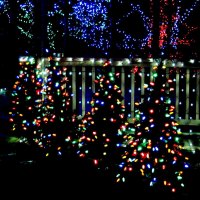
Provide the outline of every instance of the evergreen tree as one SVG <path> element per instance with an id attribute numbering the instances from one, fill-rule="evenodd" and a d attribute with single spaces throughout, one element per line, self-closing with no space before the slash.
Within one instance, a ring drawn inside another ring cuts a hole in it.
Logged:
<path id="1" fill-rule="evenodd" d="M 119 87 L 115 83 L 115 77 L 112 71 L 112 66 L 109 61 L 100 68 L 95 81 L 95 92 L 92 98 L 91 103 L 91 111 L 85 114 L 82 119 L 77 128 L 76 139 L 75 136 L 71 138 L 71 142 L 74 143 L 74 148 L 77 154 L 81 157 L 85 157 L 89 160 L 93 162 L 98 168 L 103 170 L 115 167 L 116 164 L 119 160 L 121 158 L 120 153 L 123 139 L 123 132 L 127 129 L 128 125 L 127 118 L 125 111 L 125 107 L 123 104 L 123 98 L 122 93 Z"/>
<path id="2" fill-rule="evenodd" d="M 25 59 L 18 64 L 20 64 L 20 68 L 19 73 L 16 77 L 13 87 L 10 89 L 12 89 L 9 94 L 9 98 L 11 103 L 9 113 L 9 119 L 10 125 L 9 129 L 11 130 L 11 135 L 18 137 L 22 140 L 23 140 L 32 136 L 28 133 L 31 131 L 33 127 L 32 120 L 34 117 L 34 112 L 33 105 L 36 100 L 37 102 L 37 96 L 33 92 L 35 88 L 35 87 L 33 83 L 35 79 L 35 70 L 36 64 L 35 66 L 34 60 L 29 59 Z"/>
<path id="3" fill-rule="evenodd" d="M 67 68 L 62 66 L 57 65 L 50 57 L 50 64 L 46 71 L 47 75 L 48 76 L 44 77 L 42 90 L 41 91 L 41 97 L 42 103 L 39 107 L 37 118 L 37 130 L 35 135 L 34 140 L 38 145 L 44 149 L 46 156 L 55 157 L 58 155 L 62 155 L 63 151 L 65 137 L 73 126 L 71 125 L 72 121 L 71 97 L 69 89 L 68 79 L 66 76 L 66 72 Z"/>
<path id="4" fill-rule="evenodd" d="M 180 191 L 184 188 L 184 175 L 185 169 L 189 167 L 188 157 L 183 153 L 183 140 L 181 140 L 181 131 L 177 123 L 174 119 L 174 115 L 175 107 L 172 103 L 170 96 L 170 92 L 174 90 L 173 86 L 173 81 L 169 78 L 166 77 L 166 68 L 162 61 L 154 70 L 155 81 L 150 82 L 149 87 L 146 88 L 146 92 L 142 102 L 136 102 L 135 117 L 134 127 L 135 131 L 134 137 L 130 137 L 126 142 L 126 146 L 125 151 L 122 155 L 122 161 L 120 164 L 120 171 L 117 175 L 117 182 L 124 181 L 133 173 L 137 174 L 141 173 L 149 183 L 149 185 L 160 190 L 173 192 Z"/>
<path id="5" fill-rule="evenodd" d="M 32 70 L 25 73 L 23 72 L 18 78 L 20 79 L 16 83 L 12 92 L 13 97 L 12 104 L 13 102 L 12 110 L 10 113 L 10 118 L 13 134 L 19 134 L 17 135 L 34 148 L 39 148 L 42 156 L 53 158 L 60 156 L 67 151 L 68 147 L 66 147 L 65 138 L 70 135 L 75 123 L 75 118 L 72 111 L 71 104 L 71 96 L 69 88 L 69 83 L 66 72 L 67 68 L 56 64 L 50 56 L 50 61 L 48 66 L 43 66 L 39 64 Z M 25 68 L 28 69 L 27 65 Z"/>

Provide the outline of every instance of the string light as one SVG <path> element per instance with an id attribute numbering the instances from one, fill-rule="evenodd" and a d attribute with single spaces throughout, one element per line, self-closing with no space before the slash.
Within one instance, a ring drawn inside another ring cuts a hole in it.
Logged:
<path id="1" fill-rule="evenodd" d="M 95 47 L 102 50 L 104 54 L 104 55 L 108 55 L 108 52 L 111 45 L 110 42 L 111 35 L 110 26 L 111 23 L 108 17 L 108 10 L 110 5 L 110 1 L 108 0 L 102 0 L 94 1 L 91 0 L 87 1 L 80 1 L 73 5 L 72 6 L 72 11 L 69 15 L 68 25 L 69 31 L 70 36 L 72 36 L 78 39 L 82 40 L 87 43 L 88 46 Z"/>
<path id="2" fill-rule="evenodd" d="M 155 68 L 153 73 L 158 74 L 146 89 L 145 96 L 141 102 L 136 102 L 135 116 L 137 116 L 134 121 L 135 133 L 134 137 L 130 138 L 129 142 L 125 141 L 124 145 L 126 145 L 125 151 L 122 155 L 122 161 L 120 165 L 120 172 L 117 173 L 117 182 L 123 179 L 129 177 L 129 173 L 125 170 L 128 167 L 133 167 L 140 171 L 142 176 L 145 176 L 151 187 L 158 185 L 160 189 L 175 192 L 182 189 L 184 186 L 183 170 L 189 167 L 188 157 L 182 153 L 182 142 L 178 136 L 181 132 L 177 128 L 179 124 L 174 120 L 173 115 L 174 115 L 173 111 L 175 108 L 170 98 L 174 90 L 167 90 L 174 87 L 174 83 L 171 78 L 171 74 L 167 79 L 166 74 L 166 68 L 162 68 L 162 71 L 160 68 Z M 158 99 L 161 94 L 163 98 Z M 134 160 L 136 162 L 130 162 L 130 160 Z M 169 165 L 174 164 L 173 168 Z M 162 80 L 158 79 L 162 76 Z M 133 143 L 135 145 L 128 146 Z M 169 176 L 165 174 L 167 174 L 172 174 Z"/>
<path id="3" fill-rule="evenodd" d="M 46 21 L 45 27 L 47 32 L 47 42 L 45 41 L 43 45 L 47 53 L 51 53 L 65 50 L 67 44 L 66 42 L 68 37 L 74 38 L 78 41 L 82 41 L 87 46 L 98 50 L 99 53 L 104 56 L 110 56 L 112 51 L 124 53 L 122 54 L 127 57 L 132 57 L 141 52 L 151 58 L 151 53 L 152 43 L 155 25 L 154 22 L 154 2 L 151 0 L 138 3 L 140 4 L 129 3 L 122 1 L 118 1 L 115 5 L 109 0 L 82 0 L 75 3 L 70 1 L 57 0 L 52 3 L 44 4 L 47 6 Z M 174 0 L 170 1 L 166 0 L 160 0 L 160 23 L 159 46 L 161 55 L 165 55 L 169 45 L 174 51 L 171 52 L 170 57 L 172 59 L 177 57 L 182 58 L 184 53 L 181 50 L 186 46 L 190 46 L 195 43 L 195 40 L 191 37 L 193 33 L 199 31 L 199 26 L 190 24 L 192 17 L 192 13 L 194 13 L 199 5 L 200 1 L 196 0 L 190 4 L 190 7 L 186 8 L 181 0 Z M 17 0 L 17 20 L 15 23 L 19 32 L 18 39 L 24 47 L 23 52 L 30 51 L 35 41 L 35 37 L 41 33 L 35 33 L 37 16 L 35 11 L 37 6 L 33 0 Z M 140 23 L 143 28 L 143 33 L 136 37 L 134 35 L 137 31 L 137 27 L 132 27 L 133 33 L 125 30 L 124 25 L 125 21 L 136 15 L 139 17 Z M 12 14 L 8 0 L 0 0 L 0 11 L 7 14 L 10 22 Z M 113 16 L 112 10 L 118 9 L 119 11 L 117 16 Z M 192 50 L 192 56 L 197 57 L 196 53 Z M 171 14 L 167 13 L 170 9 Z M 65 12 L 69 9 L 69 13 Z"/>
<path id="4" fill-rule="evenodd" d="M 72 113 L 71 102 L 71 88 L 68 79 L 70 79 L 70 75 L 66 73 L 66 66 L 56 66 L 55 68 L 56 63 L 50 61 L 50 65 L 43 67 L 42 62 L 36 65 L 32 58 L 25 57 L 27 58 L 21 59 L 20 63 L 21 67 L 20 75 L 16 77 L 16 81 L 13 87 L 12 94 L 12 107 L 10 113 L 9 111 L 11 126 L 11 131 L 17 136 L 21 138 L 25 138 L 27 142 L 42 149 L 44 154 L 47 156 L 61 156 L 65 148 L 62 144 L 66 138 L 69 138 L 71 129 L 75 127 L 76 119 Z M 57 124 L 60 128 L 54 125 Z M 59 109 L 56 108 L 58 105 Z"/>

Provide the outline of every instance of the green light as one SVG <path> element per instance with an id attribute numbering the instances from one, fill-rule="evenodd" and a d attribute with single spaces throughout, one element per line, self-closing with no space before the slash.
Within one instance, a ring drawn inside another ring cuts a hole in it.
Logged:
<path id="1" fill-rule="evenodd" d="M 140 146 L 139 145 L 137 149 L 139 150 L 137 151 L 142 151 L 142 147 Z"/>
<path id="2" fill-rule="evenodd" d="M 27 96 L 26 99 L 29 100 L 31 99 L 31 96 Z"/>
<path id="3" fill-rule="evenodd" d="M 166 102 L 167 104 L 171 104 L 171 99 L 167 99 Z"/>
<path id="4" fill-rule="evenodd" d="M 162 158 L 160 158 L 159 161 L 160 162 L 162 163 L 163 161 L 164 163 L 164 159 Z"/>
<path id="5" fill-rule="evenodd" d="M 155 78 L 159 75 L 156 73 L 154 73 L 153 76 Z"/>
<path id="6" fill-rule="evenodd" d="M 180 176 L 177 177 L 178 180 L 182 180 L 182 177 Z"/>
<path id="7" fill-rule="evenodd" d="M 175 137 L 175 141 L 178 142 L 179 142 L 180 138 L 179 137 Z"/>
<path id="8" fill-rule="evenodd" d="M 138 113 L 135 117 L 136 119 L 140 119 L 140 115 Z"/>
<path id="9" fill-rule="evenodd" d="M 109 76 L 112 77 L 113 77 L 113 75 L 110 71 Z"/>

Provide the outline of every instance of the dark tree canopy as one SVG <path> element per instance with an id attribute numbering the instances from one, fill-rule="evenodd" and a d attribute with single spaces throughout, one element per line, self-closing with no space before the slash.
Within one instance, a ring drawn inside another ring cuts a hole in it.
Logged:
<path id="1" fill-rule="evenodd" d="M 18 66 L 17 68 L 18 62 L 17 50 L 15 26 L 9 22 L 7 15 L 3 14 L 0 14 L 0 42 L 1 46 L 0 61 L 1 59 L 0 66 L 0 71 L 1 69 L 0 77 L 0 81 L 1 87 L 5 87 L 9 86 L 14 79 L 17 74 L 17 72 Z"/>

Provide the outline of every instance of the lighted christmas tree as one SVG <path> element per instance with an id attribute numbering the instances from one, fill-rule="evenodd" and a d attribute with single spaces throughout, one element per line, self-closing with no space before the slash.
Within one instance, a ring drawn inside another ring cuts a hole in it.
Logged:
<path id="1" fill-rule="evenodd" d="M 181 191 L 184 187 L 184 172 L 189 166 L 188 158 L 183 150 L 183 141 L 181 141 L 181 131 L 177 123 L 174 119 L 174 114 L 175 108 L 170 97 L 170 93 L 174 90 L 173 85 L 173 80 L 172 80 L 166 76 L 166 66 L 161 61 L 161 64 L 154 68 L 153 76 L 156 81 L 152 81 L 146 89 L 146 93 L 142 102 L 136 102 L 135 107 L 135 120 L 134 124 L 135 132 L 134 137 L 123 136 L 126 140 L 126 146 L 125 151 L 122 155 L 122 161 L 120 165 L 120 171 L 117 175 L 117 182 L 124 181 L 134 173 L 136 174 L 141 173 L 149 183 L 154 188 L 167 192 L 176 192 Z"/>
<path id="2" fill-rule="evenodd" d="M 121 159 L 121 153 L 120 153 L 123 139 L 123 132 L 127 130 L 128 126 L 127 117 L 125 111 L 125 107 L 123 104 L 123 98 L 122 93 L 119 87 L 115 84 L 115 80 L 116 76 L 112 71 L 112 64 L 108 61 L 100 68 L 95 81 L 95 92 L 92 98 L 91 105 L 91 112 L 87 112 L 83 117 L 77 128 L 76 137 L 75 135 L 69 140 L 74 144 L 74 148 L 77 154 L 81 157 L 86 158 L 95 164 L 98 168 L 103 170 L 113 168 L 116 163 Z"/>
<path id="3" fill-rule="evenodd" d="M 52 60 L 54 59 L 49 57 L 50 61 L 48 66 L 44 66 L 40 63 L 36 66 L 27 66 L 28 61 L 24 65 L 15 83 L 12 93 L 12 108 L 10 112 L 11 132 L 14 135 L 18 136 L 22 141 L 40 149 L 42 154 L 48 157 L 52 157 L 61 156 L 63 152 L 65 152 L 67 148 L 65 143 L 65 139 L 69 133 L 70 135 L 75 121 L 71 107 L 71 98 L 70 85 L 67 76 L 67 68 L 62 66 L 56 65 L 58 64 Z"/>
<path id="4" fill-rule="evenodd" d="M 20 68 L 19 75 L 16 76 L 16 79 L 12 89 L 12 92 L 10 93 L 11 97 L 10 96 L 11 102 L 11 109 L 9 113 L 10 115 L 10 119 L 12 130 L 14 135 L 21 138 L 26 137 L 27 133 L 31 128 L 32 125 L 31 120 L 34 114 L 33 113 L 33 109 L 32 105 L 35 101 L 37 98 L 37 96 L 30 92 L 34 89 L 33 80 L 35 78 L 34 74 L 35 68 L 35 64 L 34 59 L 29 58 L 24 58 L 24 60 L 21 60 L 20 64 Z"/>

